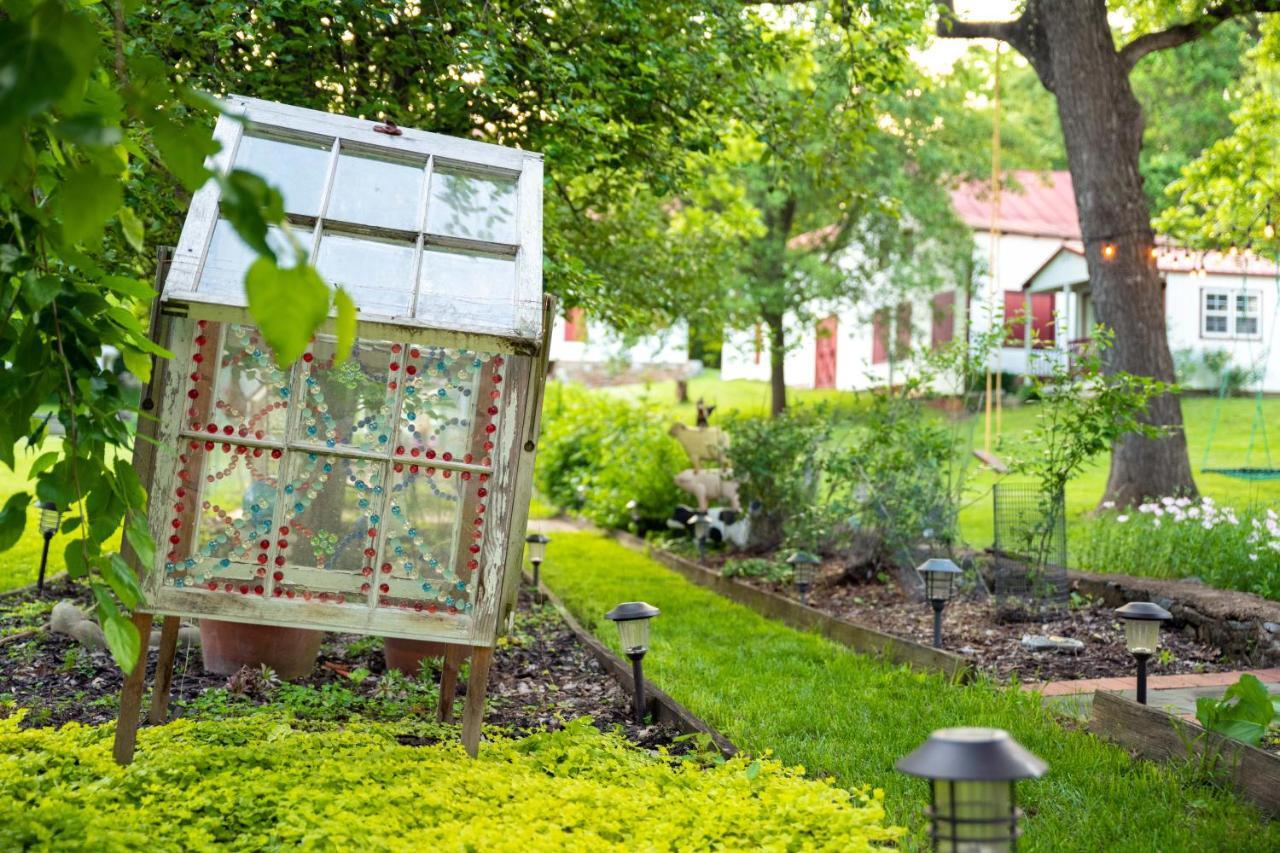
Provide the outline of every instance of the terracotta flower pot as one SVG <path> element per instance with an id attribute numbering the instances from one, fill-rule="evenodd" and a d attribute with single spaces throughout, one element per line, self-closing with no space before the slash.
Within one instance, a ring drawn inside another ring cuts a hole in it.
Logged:
<path id="1" fill-rule="evenodd" d="M 395 669 L 412 678 L 419 674 L 423 659 L 432 657 L 443 658 L 447 647 L 444 643 L 386 637 L 384 641 L 384 652 L 387 668 Z"/>
<path id="2" fill-rule="evenodd" d="M 314 667 L 324 635 L 322 631 L 205 619 L 201 619 L 199 624 L 204 667 L 207 672 L 230 675 L 246 665 L 253 667 L 268 665 L 282 680 L 293 680 L 307 676 Z"/>

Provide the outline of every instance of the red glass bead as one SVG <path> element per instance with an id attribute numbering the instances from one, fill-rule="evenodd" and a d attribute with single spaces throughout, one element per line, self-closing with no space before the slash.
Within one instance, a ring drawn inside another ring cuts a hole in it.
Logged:
<path id="1" fill-rule="evenodd" d="M 180 543 L 181 539 L 178 535 L 172 535 L 168 538 L 170 543 L 176 545 Z"/>
<path id="2" fill-rule="evenodd" d="M 482 498 L 487 496 L 488 492 L 486 488 L 482 487 L 477 489 L 476 493 L 478 497 Z"/>
<path id="3" fill-rule="evenodd" d="M 380 567 L 383 574 L 392 572 L 392 565 L 389 563 L 385 563 Z"/>
<path id="4" fill-rule="evenodd" d="M 279 581 L 283 580 L 284 575 L 282 571 L 275 571 L 272 576 L 274 581 L 280 582 Z"/>
<path id="5" fill-rule="evenodd" d="M 174 529 L 180 529 L 182 525 L 181 519 L 176 518 L 172 520 L 171 525 Z"/>
<path id="6" fill-rule="evenodd" d="M 200 353 L 195 353 L 193 356 L 193 361 L 197 363 L 202 363 L 205 357 Z"/>
<path id="7" fill-rule="evenodd" d="M 312 353 L 308 352 L 303 354 L 302 358 L 304 362 L 308 363 L 312 362 L 314 357 Z"/>
<path id="8" fill-rule="evenodd" d="M 216 581 L 209 581 L 206 585 L 208 589 L 212 591 L 217 589 L 217 585 Z"/>
<path id="9" fill-rule="evenodd" d="M 470 480 L 472 475 L 470 471 L 461 472 L 461 478 L 464 480 Z"/>
<path id="10" fill-rule="evenodd" d="M 248 594 L 249 588 L 247 584 L 242 584 L 239 589 L 241 594 Z"/>
<path id="11" fill-rule="evenodd" d="M 397 344 L 393 344 L 391 347 L 391 351 L 394 355 L 400 353 L 402 349 L 401 345 Z"/>
<path id="12" fill-rule="evenodd" d="M 279 449 L 273 449 L 271 452 L 271 458 L 276 459 L 281 457 L 282 453 Z"/>
<path id="13" fill-rule="evenodd" d="M 486 426 L 484 431 L 488 434 L 492 434 L 496 431 L 496 427 L 492 422 Z"/>
<path id="14" fill-rule="evenodd" d="M 255 594 L 262 595 L 264 591 L 264 587 L 261 585 L 255 585 L 254 590 Z"/>
<path id="15" fill-rule="evenodd" d="M 208 433 L 213 434 L 217 433 L 217 426 L 214 424 L 209 424 L 206 429 Z"/>
<path id="16" fill-rule="evenodd" d="M 366 582 L 361 584 L 360 589 L 361 593 L 367 593 L 370 588 L 370 584 Z"/>
<path id="17" fill-rule="evenodd" d="M 288 545 L 288 541 L 285 539 L 279 539 L 277 542 L 278 547 L 282 550 L 286 549 Z"/>
<path id="18" fill-rule="evenodd" d="M 275 587 L 272 592 L 273 597 L 279 597 L 283 594 L 283 590 L 279 587 Z"/>
<path id="19" fill-rule="evenodd" d="M 420 357 L 420 351 L 416 348 L 410 349 L 410 355 L 412 358 L 416 358 Z"/>
<path id="20" fill-rule="evenodd" d="M 193 400 L 199 398 L 199 393 L 197 389 L 192 389 L 188 391 L 187 396 Z"/>
<path id="21" fill-rule="evenodd" d="M 385 594 L 389 592 L 389 584 L 383 583 L 379 585 L 379 591 Z"/>
<path id="22" fill-rule="evenodd" d="M 375 557 L 376 553 L 375 549 L 371 548 L 367 548 L 363 550 L 366 557 Z"/>
<path id="23" fill-rule="evenodd" d="M 207 338 L 202 335 L 195 337 L 194 341 L 197 346 L 203 347 L 207 342 Z"/>
<path id="24" fill-rule="evenodd" d="M 275 565 L 279 566 L 283 566 L 286 562 L 284 556 L 277 556 L 274 560 Z"/>
<path id="25" fill-rule="evenodd" d="M 265 564 L 269 557 L 265 554 L 259 554 L 257 559 L 260 564 Z"/>
<path id="26" fill-rule="evenodd" d="M 475 570 L 478 566 L 478 561 L 473 559 L 467 562 L 468 569 Z"/>
<path id="27" fill-rule="evenodd" d="M 392 361 L 389 365 L 389 369 L 394 372 L 398 370 L 400 366 L 398 362 Z"/>
<path id="28" fill-rule="evenodd" d="M 492 380 L 495 384 L 502 382 L 502 376 L 496 373 L 492 375 Z"/>

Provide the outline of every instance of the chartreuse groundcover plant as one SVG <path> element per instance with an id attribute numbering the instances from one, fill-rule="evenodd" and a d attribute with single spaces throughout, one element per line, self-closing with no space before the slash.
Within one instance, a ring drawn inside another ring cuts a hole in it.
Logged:
<path id="1" fill-rule="evenodd" d="M 282 847 L 327 850 L 474 850 L 499 851 L 668 849 L 867 850 L 900 837 L 902 830 L 886 825 L 878 791 L 853 796 L 829 780 L 810 779 L 772 759 L 737 758 L 718 764 L 643 752 L 579 719 L 558 732 L 486 742 L 477 760 L 469 760 L 450 732 L 439 745 L 409 746 L 396 739 L 406 728 L 365 722 L 309 724 L 265 714 L 237 720 L 195 722 L 183 719 L 141 732 L 137 761 L 124 769 L 111 758 L 111 728 L 68 725 L 59 730 L 20 728 L 17 714 L 0 723 L 0 849 L 50 848 L 103 850 L 277 849 Z"/>
<path id="2" fill-rule="evenodd" d="M 888 819 L 912 830 L 903 846 L 926 845 L 924 811 L 928 805 L 927 785 L 894 771 L 894 763 L 922 743 L 933 729 L 959 725 L 1000 727 L 1051 765 L 1046 777 L 1018 786 L 1019 805 L 1027 812 L 1020 849 L 1087 851 L 1280 850 L 1280 829 L 1229 793 L 1201 783 L 1190 764 L 1143 762 L 1083 731 L 1062 727 L 1034 693 L 982 683 L 966 686 L 855 654 L 817 635 L 793 630 L 692 584 L 657 563 L 596 533 L 558 534 L 542 568 L 543 579 L 599 638 L 617 648 L 617 631 L 602 615 L 620 601 L 645 600 L 663 611 L 653 626 L 645 671 L 652 681 L 747 751 L 772 750 L 777 758 L 850 788 L 868 784 L 884 789 Z"/>

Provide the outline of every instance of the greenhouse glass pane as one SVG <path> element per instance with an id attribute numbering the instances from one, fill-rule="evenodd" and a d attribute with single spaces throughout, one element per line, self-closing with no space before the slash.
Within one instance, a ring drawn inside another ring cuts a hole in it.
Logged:
<path id="1" fill-rule="evenodd" d="M 414 459 L 488 465 L 490 434 L 484 430 L 496 420 L 498 400 L 489 398 L 480 388 L 481 377 L 494 369 L 497 357 L 490 353 L 439 347 L 411 345 L 405 354 L 404 398 L 402 403 L 396 452 Z"/>
<path id="2" fill-rule="evenodd" d="M 419 204 L 424 176 L 424 166 L 410 164 L 344 152 L 339 158 L 334 185 L 325 215 L 327 219 L 378 227 L 418 231 Z"/>
<path id="3" fill-rule="evenodd" d="M 321 335 L 302 359 L 304 403 L 293 441 L 335 447 L 342 446 L 370 452 L 389 453 L 392 439 L 392 421 L 397 381 L 390 366 L 394 362 L 393 343 L 361 339 L 356 342 L 349 357 L 341 363 L 337 362 L 335 339 Z"/>
<path id="4" fill-rule="evenodd" d="M 222 297 L 227 304 L 245 304 L 244 277 L 257 257 L 256 252 L 244 243 L 227 220 L 219 219 L 215 225 L 198 289 L 201 294 Z M 273 225 L 268 227 L 267 242 L 276 254 L 280 266 L 293 266 L 298 262 L 299 253 L 280 227 Z M 310 249 L 313 229 L 291 226 L 295 237 L 304 252 Z"/>
<path id="5" fill-rule="evenodd" d="M 512 244 L 518 241 L 516 216 L 517 186 L 515 179 L 481 177 L 473 175 L 439 170 L 432 175 L 425 231 L 435 234 Z"/>
<path id="6" fill-rule="evenodd" d="M 380 240 L 326 231 L 321 241 L 316 264 L 319 273 L 329 284 L 343 287 L 351 296 L 361 312 L 394 316 L 405 316 L 412 310 L 414 247 L 412 243 Z"/>
<path id="7" fill-rule="evenodd" d="M 373 573 L 382 500 L 385 462 L 335 457 L 293 450 L 289 455 L 288 477 L 283 488 L 284 518 L 282 529 L 288 543 L 277 567 L 279 574 L 275 584 L 286 593 L 291 589 L 297 594 L 319 591 L 335 594 L 344 601 L 365 603 L 368 589 L 361 590 Z M 322 576 L 312 572 L 292 574 L 293 567 L 323 570 Z"/>
<path id="8" fill-rule="evenodd" d="M 282 192 L 286 212 L 308 216 L 318 216 L 330 160 L 330 143 L 287 142 L 270 138 L 245 135 L 240 141 L 236 156 L 236 167 L 267 177 L 270 184 Z"/>
<path id="9" fill-rule="evenodd" d="M 420 602 L 447 610 L 450 606 L 462 612 L 469 601 L 469 587 L 473 571 L 455 571 L 453 548 L 458 536 L 462 506 L 460 486 L 465 485 L 457 473 L 414 463 L 398 463 L 394 465 L 383 558 L 378 575 L 379 604 L 396 606 Z"/>
<path id="10" fill-rule="evenodd" d="M 196 327 L 192 347 L 188 392 L 187 429 L 223 438 L 282 439 L 288 414 L 289 375 L 277 367 L 270 349 L 253 326 L 202 321 Z"/>
<path id="11" fill-rule="evenodd" d="M 270 538 L 279 470 L 279 452 L 218 441 L 189 439 L 180 444 L 178 479 L 170 497 L 168 537 L 164 582 L 170 586 L 200 588 L 240 594 L 262 594 L 272 546 Z"/>
<path id="12" fill-rule="evenodd" d="M 430 319 L 441 325 L 454 321 L 505 328 L 514 324 L 515 306 L 516 263 L 513 257 L 483 255 L 469 252 L 428 249 L 424 253 L 420 275 L 419 297 L 416 314 L 419 319 Z"/>

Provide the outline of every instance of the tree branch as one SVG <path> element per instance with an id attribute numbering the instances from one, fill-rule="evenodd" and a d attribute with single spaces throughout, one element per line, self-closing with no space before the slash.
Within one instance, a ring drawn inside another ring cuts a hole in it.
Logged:
<path id="1" fill-rule="evenodd" d="M 939 16 L 936 29 L 937 35 L 942 38 L 990 38 L 1013 43 L 1019 34 L 1021 20 L 974 22 L 959 20 L 956 16 L 953 0 L 934 0 Z"/>
<path id="2" fill-rule="evenodd" d="M 1173 48 L 1200 38 L 1227 20 L 1246 14 L 1280 12 L 1280 0 L 1224 0 L 1206 11 L 1204 15 L 1192 21 L 1172 26 L 1166 29 L 1145 34 L 1132 40 L 1120 50 L 1119 55 L 1126 70 L 1130 70 L 1145 56 L 1156 51 Z"/>

